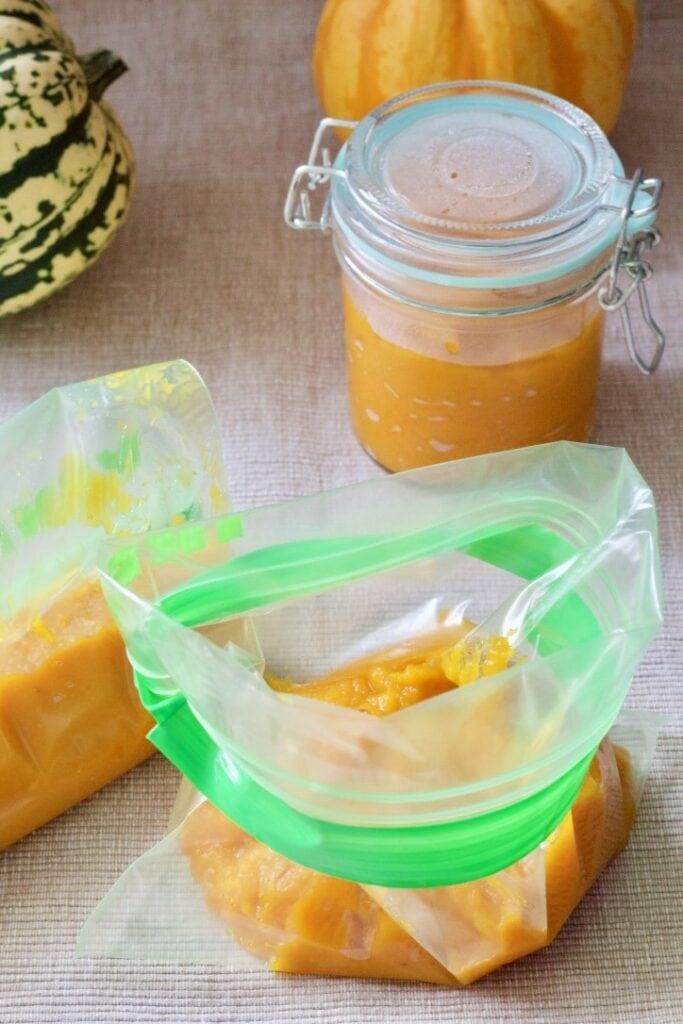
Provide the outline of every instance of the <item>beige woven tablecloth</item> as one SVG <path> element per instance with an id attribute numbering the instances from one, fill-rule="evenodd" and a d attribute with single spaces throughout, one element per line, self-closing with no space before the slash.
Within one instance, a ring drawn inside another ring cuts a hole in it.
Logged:
<path id="1" fill-rule="evenodd" d="M 221 423 L 234 504 L 238 509 L 368 477 L 380 472 L 358 448 L 347 423 L 336 265 L 329 239 L 287 231 L 281 219 L 283 198 L 292 168 L 304 159 L 318 113 L 308 61 L 321 0 L 57 0 L 53 5 L 83 51 L 106 45 L 124 56 L 132 69 L 109 92 L 138 152 L 139 182 L 129 221 L 100 262 L 63 292 L 26 314 L 0 322 L 0 418 L 7 417 L 51 386 L 169 357 L 184 356 L 197 366 L 211 386 Z M 631 844 L 599 881 L 551 948 L 460 992 L 407 984 L 269 976 L 265 971 L 234 973 L 212 968 L 73 960 L 74 941 L 87 914 L 127 864 L 162 835 L 177 786 L 177 773 L 158 756 L 0 856 L 0 1020 L 3 1024 L 197 1022 L 349 1022 L 554 1022 L 652 1022 L 668 1024 L 683 1020 L 682 731 L 683 646 L 682 411 L 683 221 L 681 87 L 683 80 L 683 5 L 679 0 L 648 0 L 628 100 L 613 140 L 629 171 L 639 165 L 667 182 L 651 302 L 668 331 L 669 349 L 660 372 L 648 381 L 629 363 L 616 319 L 610 325 L 594 440 L 626 447 L 657 493 L 667 591 L 667 620 L 636 676 L 629 703 L 674 713 L 663 735 Z"/>

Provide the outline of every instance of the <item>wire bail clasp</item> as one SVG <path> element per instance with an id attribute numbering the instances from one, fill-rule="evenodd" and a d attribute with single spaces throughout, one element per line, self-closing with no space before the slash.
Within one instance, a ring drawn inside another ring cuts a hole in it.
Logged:
<path id="1" fill-rule="evenodd" d="M 311 205 L 311 194 L 322 185 L 328 185 L 332 177 L 345 177 L 346 173 L 343 169 L 333 167 L 329 147 L 322 144 L 324 137 L 330 128 L 354 129 L 359 122 L 328 117 L 321 120 L 314 137 L 306 164 L 299 166 L 294 172 L 287 194 L 284 210 L 284 219 L 289 226 L 298 229 L 317 229 L 325 232 L 329 229 L 330 209 L 330 193 L 326 193 L 319 216 L 313 215 Z"/>
<path id="2" fill-rule="evenodd" d="M 659 179 L 643 179 L 640 168 L 631 179 L 629 191 L 621 213 L 620 229 L 606 283 L 599 291 L 598 298 L 601 307 L 608 312 L 619 310 L 624 328 L 628 352 L 639 370 L 648 376 L 654 373 L 660 363 L 665 347 L 665 335 L 653 317 L 645 284 L 653 273 L 652 266 L 643 258 L 643 254 L 653 248 L 660 240 L 660 233 L 653 227 L 637 231 L 628 237 L 629 221 L 655 213 L 658 208 L 663 184 Z M 649 363 L 637 350 L 628 303 L 633 293 L 637 292 L 642 319 L 655 340 L 655 349 Z M 651 202 L 644 208 L 634 208 L 636 196 L 641 188 L 651 192 Z M 623 269 L 630 279 L 622 289 L 618 282 L 619 272 Z"/>

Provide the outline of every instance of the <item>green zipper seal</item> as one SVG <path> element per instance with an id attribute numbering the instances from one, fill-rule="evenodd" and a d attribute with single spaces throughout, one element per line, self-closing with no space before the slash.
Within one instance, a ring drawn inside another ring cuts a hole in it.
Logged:
<path id="1" fill-rule="evenodd" d="M 156 694 L 155 681 L 136 670 L 135 676 L 142 702 L 157 721 L 148 738 L 217 808 L 243 829 L 289 859 L 327 874 L 357 882 L 401 888 L 435 887 L 465 882 L 501 871 L 533 850 L 556 828 L 576 798 L 595 750 L 582 757 L 569 771 L 529 797 L 491 812 L 438 825 L 381 828 L 346 825 L 306 816 L 263 787 L 210 738 L 181 693 Z M 159 600 L 161 612 L 189 628 L 329 588 L 376 572 L 450 550 L 459 550 L 530 581 L 578 555 L 574 548 L 550 530 L 537 525 L 507 524 L 465 535 L 441 526 L 411 534 L 321 539 L 270 546 L 234 558 L 202 574 Z M 558 648 L 557 638 L 583 640 L 601 635 L 597 621 L 581 599 L 573 592 L 556 601 L 537 626 L 536 642 L 542 655 Z"/>
<path id="2" fill-rule="evenodd" d="M 595 752 L 590 753 L 550 786 L 524 800 L 488 814 L 439 825 L 390 828 L 347 826 L 303 815 L 256 783 L 249 775 L 231 762 L 229 780 L 225 774 L 225 755 L 198 724 L 186 702 L 182 700 L 165 721 L 151 730 L 148 738 L 220 810 L 252 836 L 293 861 L 320 872 L 361 883 L 400 888 L 422 888 L 451 885 L 485 877 L 514 863 L 536 848 L 563 819 L 572 806 Z"/>

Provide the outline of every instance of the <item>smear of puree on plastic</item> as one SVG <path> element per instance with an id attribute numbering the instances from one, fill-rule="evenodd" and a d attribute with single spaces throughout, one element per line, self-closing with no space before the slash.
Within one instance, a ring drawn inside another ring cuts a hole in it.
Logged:
<path id="1" fill-rule="evenodd" d="M 206 801 L 187 818 L 181 833 L 181 844 L 209 906 L 224 919 L 233 937 L 275 971 L 416 980 L 444 984 L 465 984 L 550 942 L 603 867 L 626 843 L 634 812 L 626 754 L 606 740 L 596 756 L 572 809 L 547 842 L 545 867 L 547 927 L 531 928 L 525 920 L 523 904 L 496 888 L 495 879 L 421 892 L 445 911 L 444 921 L 464 918 L 472 934 L 472 949 L 488 951 L 468 960 L 448 953 L 448 934 L 442 935 L 446 964 L 433 956 L 409 933 L 410 924 L 393 919 L 360 884 L 329 877 L 288 861 L 238 828 Z M 434 644 L 434 634 L 339 669 L 326 677 L 302 685 L 267 676 L 274 689 L 343 705 L 376 715 L 386 714 L 507 668 L 515 654 L 505 638 Z"/>
<path id="2" fill-rule="evenodd" d="M 30 501 L 16 506 L 12 511 L 12 518 L 22 537 L 30 537 L 43 528 L 63 525 L 73 521 L 101 525 L 110 531 L 116 518 L 130 511 L 134 502 L 124 485 L 126 470 L 132 471 L 140 457 L 137 436 L 122 439 L 117 450 L 103 450 L 98 457 L 102 470 L 94 470 L 81 458 L 73 454 L 62 456 L 55 481 L 37 491 Z"/>

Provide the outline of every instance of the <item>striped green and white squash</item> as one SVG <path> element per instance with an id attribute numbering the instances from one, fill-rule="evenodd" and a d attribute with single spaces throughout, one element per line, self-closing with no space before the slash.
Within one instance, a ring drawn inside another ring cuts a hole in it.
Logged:
<path id="1" fill-rule="evenodd" d="M 77 58 L 73 45 L 44 0 L 0 0 L 0 315 L 22 311 L 69 282 L 100 254 L 124 219 L 129 204 L 135 167 L 131 147 L 111 107 L 99 100 L 105 88 L 127 68 L 121 60 L 105 49 Z"/>

